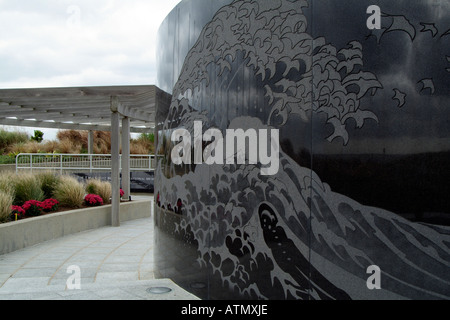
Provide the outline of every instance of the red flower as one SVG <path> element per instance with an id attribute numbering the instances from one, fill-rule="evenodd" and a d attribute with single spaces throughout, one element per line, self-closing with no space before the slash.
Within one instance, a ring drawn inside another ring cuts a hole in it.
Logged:
<path id="1" fill-rule="evenodd" d="M 22 207 L 22 208 L 25 212 L 27 216 L 37 216 L 41 215 L 42 211 L 48 212 L 55 211 L 57 210 L 59 202 L 55 199 L 47 199 L 43 201 L 31 200 L 27 201 Z"/>
<path id="2" fill-rule="evenodd" d="M 12 221 L 16 220 L 21 219 L 23 218 L 25 214 L 25 210 L 20 206 L 12 205 L 11 208 L 11 219 Z"/>
<path id="3" fill-rule="evenodd" d="M 103 205 L 103 200 L 100 196 L 93 194 L 89 194 L 87 195 L 86 195 L 84 200 L 85 200 L 86 205 L 91 206 L 99 206 Z"/>
<path id="4" fill-rule="evenodd" d="M 13 214 L 17 214 L 16 213 L 20 216 L 25 214 L 25 210 L 20 206 L 15 205 L 11 206 L 12 215 Z"/>
<path id="5" fill-rule="evenodd" d="M 44 211 L 48 212 L 52 211 L 56 211 L 59 203 L 56 199 L 47 199 L 42 202 L 41 203 L 41 207 Z"/>
<path id="6" fill-rule="evenodd" d="M 38 216 L 41 214 L 42 206 L 42 202 L 35 200 L 30 200 L 26 202 L 25 203 L 22 207 L 24 209 L 27 216 Z"/>
<path id="7" fill-rule="evenodd" d="M 15 213 L 21 213 L 21 214 L 25 213 L 25 210 L 20 206 L 13 205 L 12 207 L 11 205 L 11 210 L 14 211 L 18 211 Z"/>

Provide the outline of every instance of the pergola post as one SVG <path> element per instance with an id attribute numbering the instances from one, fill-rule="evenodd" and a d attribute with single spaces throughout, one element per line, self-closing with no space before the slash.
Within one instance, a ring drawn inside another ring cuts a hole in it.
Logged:
<path id="1" fill-rule="evenodd" d="M 130 183 L 130 120 L 127 116 L 122 119 L 122 188 L 124 193 L 123 199 L 127 201 L 130 197 L 131 192 Z"/>
<path id="2" fill-rule="evenodd" d="M 111 199 L 112 211 L 112 227 L 120 227 L 120 145 L 119 147 L 120 139 L 120 116 L 117 111 L 119 102 L 117 97 L 111 97 L 111 158 L 112 162 L 111 167 L 111 175 L 112 195 Z"/>
<path id="3" fill-rule="evenodd" d="M 91 130 L 89 130 L 88 133 L 88 154 L 93 154 L 94 152 L 94 132 Z"/>

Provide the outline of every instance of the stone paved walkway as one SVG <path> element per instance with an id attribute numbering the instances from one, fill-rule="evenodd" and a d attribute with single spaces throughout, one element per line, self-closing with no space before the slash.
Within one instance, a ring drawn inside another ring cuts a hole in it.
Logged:
<path id="1" fill-rule="evenodd" d="M 89 300 L 189 300 L 197 298 L 184 290 L 168 279 L 155 279 L 153 272 L 153 218 L 149 218 L 123 222 L 119 228 L 107 227 L 75 234 L 0 256 L 0 300 L 70 300 L 74 299 Z M 171 289 L 169 293 L 157 294 L 151 293 L 149 288 L 162 287 Z M 75 280 L 79 274 L 79 283 Z"/>

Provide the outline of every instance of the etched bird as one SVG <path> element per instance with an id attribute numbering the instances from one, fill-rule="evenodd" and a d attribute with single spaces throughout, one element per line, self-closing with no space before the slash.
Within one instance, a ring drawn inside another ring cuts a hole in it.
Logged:
<path id="1" fill-rule="evenodd" d="M 423 29 L 419 31 L 423 32 L 427 32 L 427 31 L 431 32 L 433 38 L 434 37 L 438 34 L 438 31 L 434 23 L 425 23 L 421 22 L 420 25 L 422 25 Z"/>
<path id="2" fill-rule="evenodd" d="M 432 79 L 423 79 L 418 82 L 422 84 L 422 89 L 419 91 L 422 92 L 427 89 L 430 89 L 431 94 L 434 94 L 435 90 L 434 83 Z"/>
<path id="3" fill-rule="evenodd" d="M 381 39 L 385 34 L 396 31 L 400 31 L 404 32 L 410 36 L 412 42 L 415 38 L 416 34 L 416 29 L 406 17 L 402 15 L 396 15 L 382 14 L 382 25 L 389 25 L 389 27 L 385 27 L 378 30 L 373 30 L 371 34 L 377 37 L 377 42 L 380 43 Z M 390 19 L 390 24 L 385 22 Z"/>
<path id="4" fill-rule="evenodd" d="M 395 94 L 392 99 L 394 100 L 398 100 L 398 108 L 402 108 L 405 105 L 406 101 L 406 94 L 400 91 L 400 90 L 396 88 L 393 90 L 395 93 Z"/>

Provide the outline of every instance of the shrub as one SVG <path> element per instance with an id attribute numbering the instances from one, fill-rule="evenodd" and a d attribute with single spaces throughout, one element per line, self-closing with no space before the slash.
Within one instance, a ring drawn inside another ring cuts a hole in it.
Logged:
<path id="1" fill-rule="evenodd" d="M 55 199 L 47 199 L 43 201 L 30 200 L 26 202 L 25 203 L 21 208 L 24 210 L 24 214 L 29 217 L 33 217 L 38 216 L 42 214 L 42 211 L 47 212 L 57 211 L 59 202 Z M 20 207 L 16 206 L 12 206 L 18 211 L 20 211 Z"/>
<path id="2" fill-rule="evenodd" d="M 111 147 L 111 132 L 97 131 L 95 131 L 94 138 L 95 143 L 100 150 L 105 154 L 106 154 L 110 153 Z M 95 145 L 94 148 L 95 150 Z"/>
<path id="3" fill-rule="evenodd" d="M 22 207 L 25 212 L 25 215 L 29 217 L 33 217 L 40 216 L 42 213 L 42 208 L 41 206 L 42 202 L 35 200 L 30 200 L 26 202 L 25 202 L 23 206 Z"/>
<path id="4" fill-rule="evenodd" d="M 48 171 L 49 172 L 40 172 L 36 174 L 36 178 L 38 179 L 41 188 L 44 193 L 44 199 L 48 199 L 54 196 L 54 193 L 59 181 L 59 176 L 56 174 L 52 172 Z"/>
<path id="5" fill-rule="evenodd" d="M 85 196 L 84 200 L 86 205 L 89 206 L 99 206 L 103 205 L 103 201 L 101 197 L 99 195 L 93 194 L 89 194 Z"/>
<path id="6" fill-rule="evenodd" d="M 15 164 L 15 155 L 0 155 L 0 164 Z"/>
<path id="7" fill-rule="evenodd" d="M 98 180 L 94 179 L 90 179 L 86 181 L 85 185 L 85 189 L 88 194 L 96 194 L 97 188 L 96 181 Z"/>
<path id="8" fill-rule="evenodd" d="M 37 178 L 33 174 L 26 173 L 16 174 L 13 181 L 14 188 L 15 192 L 14 199 L 14 205 L 20 205 L 24 204 L 27 200 L 33 200 L 42 201 L 44 198 L 44 193 L 41 188 L 41 185 Z"/>
<path id="9" fill-rule="evenodd" d="M 57 148 L 57 152 L 59 153 L 70 154 L 77 154 L 81 153 L 82 145 L 80 142 L 74 141 L 67 139 L 61 139 L 59 143 Z"/>
<path id="10" fill-rule="evenodd" d="M 86 192 L 89 194 L 95 194 L 100 196 L 105 204 L 110 203 L 110 199 L 112 195 L 112 190 L 111 183 L 106 181 L 102 181 L 99 179 L 89 179 L 86 183 Z"/>
<path id="11" fill-rule="evenodd" d="M 26 142 L 21 142 L 11 146 L 9 150 L 12 154 L 29 153 L 39 153 L 43 150 L 41 150 L 42 145 L 35 141 L 28 141 Z"/>
<path id="12" fill-rule="evenodd" d="M 47 199 L 42 202 L 41 203 L 41 207 L 44 212 L 52 212 L 57 211 L 59 203 L 59 201 L 55 199 L 51 198 Z"/>
<path id="13" fill-rule="evenodd" d="M 15 173 L 6 171 L 2 172 L 0 172 L 0 191 L 4 192 L 10 195 L 14 198 L 15 192 L 14 179 L 15 181 Z"/>
<path id="14" fill-rule="evenodd" d="M 11 215 L 10 220 L 12 221 L 16 220 L 16 213 L 17 215 L 17 220 L 19 220 L 25 217 L 25 211 L 21 206 L 17 206 L 13 205 L 11 207 Z"/>
<path id="15" fill-rule="evenodd" d="M 130 141 L 130 154 L 147 154 L 150 152 L 148 147 L 139 143 L 139 142 L 135 140 L 131 140 L 133 141 Z"/>
<path id="16" fill-rule="evenodd" d="M 66 140 L 79 143 L 85 143 L 87 146 L 87 139 L 84 135 L 82 131 L 72 130 L 62 130 L 57 132 L 57 138 L 59 141 Z"/>
<path id="17" fill-rule="evenodd" d="M 41 144 L 41 151 L 45 153 L 56 153 L 58 149 L 59 144 L 58 142 L 53 140 L 48 140 L 50 141 L 46 141 L 42 143 Z"/>
<path id="18" fill-rule="evenodd" d="M 97 154 L 108 154 L 111 152 L 110 149 L 110 143 L 104 140 L 95 140 L 94 147 L 94 153 Z"/>
<path id="19" fill-rule="evenodd" d="M 9 219 L 6 219 L 6 221 L 10 220 L 12 221 L 16 220 L 16 213 L 18 220 L 26 217 L 33 217 L 40 216 L 44 210 L 44 212 L 50 212 L 57 211 L 59 202 L 55 199 L 50 198 L 43 201 L 30 200 L 25 202 L 23 206 L 10 205 L 9 215 Z"/>
<path id="20" fill-rule="evenodd" d="M 6 222 L 10 220 L 11 210 L 11 208 L 13 204 L 13 198 L 10 194 L 0 191 L 0 222 Z"/>
<path id="21" fill-rule="evenodd" d="M 154 153 L 154 134 L 152 133 L 142 133 L 139 137 L 138 139 L 132 139 L 130 142 L 130 153 L 133 154 L 145 154 Z"/>
<path id="22" fill-rule="evenodd" d="M 88 150 L 88 131 L 64 130 L 58 132 L 57 137 L 60 142 L 60 148 L 59 152 L 64 153 L 80 153 L 84 150 Z M 94 131 L 94 153 L 99 154 L 109 154 L 111 147 L 111 132 Z"/>
<path id="23" fill-rule="evenodd" d="M 0 149 L 2 153 L 7 151 L 7 149 L 13 145 L 17 144 L 18 143 L 24 143 L 29 140 L 28 139 L 28 135 L 26 133 L 22 132 L 11 132 L 1 129 L 0 130 Z"/>
<path id="24" fill-rule="evenodd" d="M 84 185 L 75 178 L 67 175 L 61 176 L 57 185 L 54 193 L 54 197 L 59 201 L 61 205 L 66 206 L 72 208 L 78 208 L 82 206 L 84 200 L 85 190 Z"/>
<path id="25" fill-rule="evenodd" d="M 31 141 L 35 141 L 39 143 L 41 143 L 43 140 L 44 133 L 42 131 L 38 130 L 34 130 L 34 136 L 31 137 Z"/>

